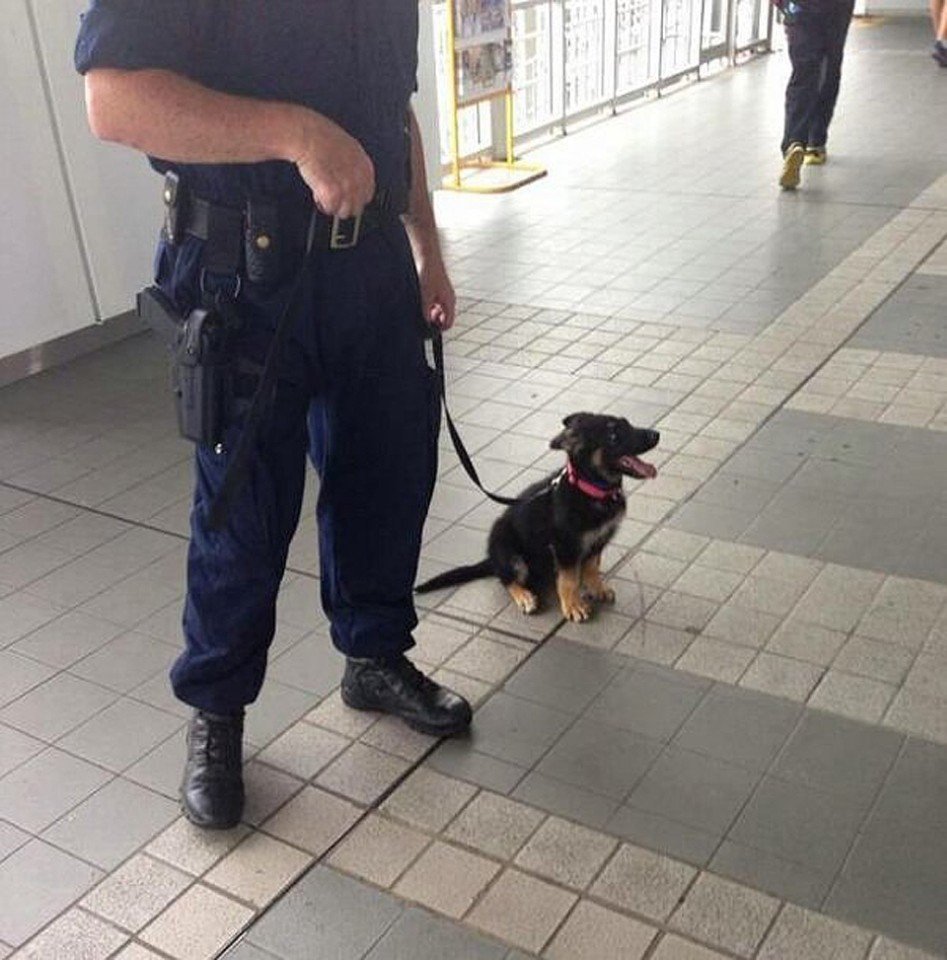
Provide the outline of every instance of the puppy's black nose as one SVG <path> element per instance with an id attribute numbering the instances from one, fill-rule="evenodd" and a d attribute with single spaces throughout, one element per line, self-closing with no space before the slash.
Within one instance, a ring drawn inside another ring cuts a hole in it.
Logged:
<path id="1" fill-rule="evenodd" d="M 648 433 L 649 441 L 656 447 L 660 441 L 660 432 L 652 430 L 648 430 L 647 433 Z"/>

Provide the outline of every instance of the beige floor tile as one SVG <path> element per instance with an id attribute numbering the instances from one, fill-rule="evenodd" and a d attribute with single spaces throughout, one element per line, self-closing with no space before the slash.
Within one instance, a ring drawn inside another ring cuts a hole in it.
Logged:
<path id="1" fill-rule="evenodd" d="M 898 689 L 893 685 L 868 678 L 845 673 L 830 668 L 809 699 L 809 705 L 854 719 L 870 723 L 879 722 Z"/>
<path id="2" fill-rule="evenodd" d="M 142 932 L 141 940 L 179 960 L 212 960 L 237 932 L 250 921 L 253 915 L 251 910 L 226 897 L 198 884 L 191 888 Z"/>
<path id="3" fill-rule="evenodd" d="M 367 819 L 360 823 L 332 854 L 328 862 L 333 866 L 387 888 L 392 884 L 427 845 L 429 838 L 425 835 L 372 813 Z"/>
<path id="4" fill-rule="evenodd" d="M 368 729 L 360 738 L 363 743 L 412 762 L 417 762 L 437 743 L 436 738 L 411 729 L 400 719 L 390 716 L 385 716 Z"/>
<path id="5" fill-rule="evenodd" d="M 475 631 L 474 629 L 463 629 L 459 624 L 434 615 L 430 615 L 422 619 L 413 634 L 416 644 L 414 650 L 419 658 L 425 662 L 440 666 L 459 649 L 467 643 Z"/>
<path id="6" fill-rule="evenodd" d="M 316 857 L 320 856 L 357 822 L 363 811 L 353 804 L 317 788 L 308 787 L 262 825 L 263 830 L 276 837 L 308 851 Z"/>
<path id="7" fill-rule="evenodd" d="M 717 611 L 718 605 L 712 601 L 675 592 L 668 590 L 651 608 L 648 613 L 648 619 L 666 626 L 689 631 L 702 629 Z"/>
<path id="8" fill-rule="evenodd" d="M 732 602 L 736 605 L 781 617 L 789 613 L 805 591 L 805 587 L 790 580 L 778 580 L 761 574 L 762 563 L 746 578 L 741 586 L 733 593 Z"/>
<path id="9" fill-rule="evenodd" d="M 193 882 L 192 877 L 160 861 L 145 855 L 137 855 L 109 876 L 82 900 L 81 906 L 132 932 L 137 932 L 168 906 L 171 901 Z"/>
<path id="10" fill-rule="evenodd" d="M 422 766 L 409 776 L 384 803 L 381 809 L 389 815 L 416 827 L 436 833 L 442 830 L 476 794 L 477 788 L 471 785 L 444 775 Z"/>
<path id="11" fill-rule="evenodd" d="M 514 860 L 517 865 L 565 885 L 581 889 L 588 885 L 616 847 L 617 841 L 606 835 L 555 817 L 550 817 L 533 836 Z"/>
<path id="12" fill-rule="evenodd" d="M 724 948 L 743 957 L 750 957 L 759 945 L 779 907 L 779 901 L 736 883 L 703 873 L 688 893 L 684 902 L 671 918 L 670 925 L 700 941 Z"/>
<path id="13" fill-rule="evenodd" d="M 147 948 L 137 943 L 130 943 L 125 948 L 115 955 L 114 960 L 164 960 L 158 954 Z"/>
<path id="14" fill-rule="evenodd" d="M 781 623 L 777 616 L 727 603 L 715 615 L 703 630 L 704 635 L 737 645 L 760 649 Z"/>
<path id="15" fill-rule="evenodd" d="M 373 803 L 409 769 L 409 764 L 405 761 L 360 743 L 355 743 L 321 772 L 316 781 L 320 785 L 366 805 Z"/>
<path id="16" fill-rule="evenodd" d="M 739 685 L 745 687 L 800 702 L 805 702 L 823 675 L 823 669 L 812 664 L 762 651 L 740 679 Z"/>
<path id="17" fill-rule="evenodd" d="M 667 934 L 662 939 L 652 955 L 650 960 L 725 960 L 726 955 L 672 934 Z"/>
<path id="18" fill-rule="evenodd" d="M 242 825 L 228 831 L 208 831 L 197 828 L 181 817 L 146 847 L 146 852 L 194 876 L 202 874 L 225 855 L 248 834 L 248 828 Z"/>
<path id="19" fill-rule="evenodd" d="M 483 703 L 494 688 L 489 684 L 450 670 L 442 668 L 431 675 L 436 682 L 450 689 L 466 698 L 471 704 L 475 708 Z"/>
<path id="20" fill-rule="evenodd" d="M 647 542 L 647 551 L 684 562 L 690 562 L 703 550 L 710 541 L 707 537 L 667 528 L 663 528 L 657 531 Z"/>
<path id="21" fill-rule="evenodd" d="M 777 653 L 827 668 L 847 641 L 847 637 L 845 633 L 791 617 L 785 621 L 781 628 L 767 642 L 766 649 L 773 653 Z"/>
<path id="22" fill-rule="evenodd" d="M 758 960 L 820 960 L 830 957 L 834 960 L 863 960 L 874 934 L 845 924 L 789 903 L 783 910 L 767 936 L 758 955 Z"/>
<path id="23" fill-rule="evenodd" d="M 885 725 L 943 743 L 947 743 L 947 700 L 933 697 L 908 689 L 902 689 L 895 697 L 884 719 Z"/>
<path id="24" fill-rule="evenodd" d="M 276 767 L 307 781 L 315 775 L 351 744 L 350 739 L 332 731 L 307 723 L 300 722 L 291 727 L 270 744 L 257 756 L 258 760 Z"/>
<path id="25" fill-rule="evenodd" d="M 642 551 L 632 556 L 633 557 L 619 568 L 618 575 L 623 578 L 662 588 L 668 588 L 684 571 L 687 565 L 684 561 L 654 553 Z"/>
<path id="26" fill-rule="evenodd" d="M 681 593 L 722 603 L 740 586 L 744 575 L 732 571 L 716 569 L 712 567 L 703 565 L 699 558 L 674 582 L 673 589 Z"/>
<path id="27" fill-rule="evenodd" d="M 209 872 L 204 879 L 207 883 L 224 890 L 231 895 L 260 907 L 266 906 L 313 862 L 311 857 L 294 848 L 261 833 L 254 833 L 239 845 Z"/>
<path id="28" fill-rule="evenodd" d="M 935 956 L 920 950 L 906 946 L 882 936 L 878 938 L 867 960 L 935 960 Z"/>
<path id="29" fill-rule="evenodd" d="M 87 960 L 106 960 L 127 940 L 127 936 L 102 920 L 78 909 L 70 909 L 16 953 L 17 960 Z"/>
<path id="30" fill-rule="evenodd" d="M 695 868 L 656 853 L 625 844 L 616 853 L 590 890 L 591 894 L 618 906 L 660 921 L 665 920 L 671 913 L 697 873 Z"/>
<path id="31" fill-rule="evenodd" d="M 515 855 L 544 819 L 545 814 L 533 808 L 490 792 L 482 791 L 457 817 L 446 829 L 444 836 L 500 859 L 508 860 Z"/>
<path id="32" fill-rule="evenodd" d="M 699 564 L 721 570 L 725 570 L 746 575 L 756 566 L 765 555 L 765 551 L 761 548 L 724 541 L 711 541 L 696 560 Z"/>
<path id="33" fill-rule="evenodd" d="M 486 932 L 528 951 L 538 954 L 576 901 L 577 895 L 511 869 L 506 871 L 484 896 L 468 916 L 467 921 Z"/>
<path id="34" fill-rule="evenodd" d="M 686 631 L 666 626 L 644 619 L 638 621 L 614 648 L 615 652 L 666 666 L 673 664 L 690 646 L 694 641 L 694 634 Z"/>
<path id="35" fill-rule="evenodd" d="M 325 699 L 305 717 L 306 722 L 317 724 L 335 732 L 351 738 L 358 738 L 379 719 L 380 714 L 353 710 L 343 703 L 337 689 Z"/>
<path id="36" fill-rule="evenodd" d="M 733 645 L 710 637 L 699 636 L 674 666 L 679 669 L 727 683 L 736 683 L 755 657 L 755 652 L 752 648 Z"/>
<path id="37" fill-rule="evenodd" d="M 506 679 L 524 658 L 525 652 L 483 636 L 476 636 L 454 654 L 444 665 L 449 670 L 467 675 L 488 683 L 498 683 Z"/>
<path id="38" fill-rule="evenodd" d="M 303 781 L 281 770 L 253 761 L 246 764 L 244 768 L 244 780 L 246 791 L 246 803 L 243 818 L 246 823 L 257 827 L 303 788 Z"/>
<path id="39" fill-rule="evenodd" d="M 631 960 L 640 960 L 658 932 L 656 928 L 583 900 L 577 906 L 543 955 L 550 960 Z"/>
<path id="40" fill-rule="evenodd" d="M 405 874 L 394 888 L 398 895 L 417 902 L 437 912 L 456 919 L 463 916 L 480 893 L 500 870 L 499 864 L 445 843 L 437 841 L 423 854 Z"/>
<path id="41" fill-rule="evenodd" d="M 915 657 L 915 653 L 898 645 L 856 635 L 848 641 L 832 664 L 833 668 L 851 674 L 862 676 L 889 683 L 900 684 L 904 678 Z"/>

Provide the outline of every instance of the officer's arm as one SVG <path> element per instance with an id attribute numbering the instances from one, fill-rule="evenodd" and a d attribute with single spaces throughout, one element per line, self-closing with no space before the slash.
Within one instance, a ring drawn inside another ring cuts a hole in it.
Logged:
<path id="1" fill-rule="evenodd" d="M 234 96 L 209 89 L 178 74 L 163 70 L 122 70 L 98 68 L 89 71 L 85 80 L 88 118 L 93 133 L 101 139 L 120 143 L 168 161 L 186 163 L 251 163 L 280 159 L 295 163 L 312 191 L 317 204 L 327 213 L 348 216 L 361 210 L 374 194 L 374 169 L 362 146 L 329 119 L 301 105 Z"/>
<path id="2" fill-rule="evenodd" d="M 408 210 L 403 218 L 418 270 L 426 319 L 441 330 L 448 330 L 454 322 L 456 306 L 456 297 L 444 264 L 426 177 L 423 146 L 420 129 L 413 111 L 408 110 L 411 135 L 411 190 Z"/>

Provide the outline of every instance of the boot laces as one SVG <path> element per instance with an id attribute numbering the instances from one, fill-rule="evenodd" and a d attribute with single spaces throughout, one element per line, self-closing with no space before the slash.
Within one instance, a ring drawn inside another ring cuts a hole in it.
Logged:
<path id="1" fill-rule="evenodd" d="M 241 760 L 241 730 L 235 729 L 232 723 L 212 718 L 204 714 L 203 719 L 206 728 L 194 740 L 194 748 L 208 766 L 216 766 L 226 769 L 239 768 Z"/>

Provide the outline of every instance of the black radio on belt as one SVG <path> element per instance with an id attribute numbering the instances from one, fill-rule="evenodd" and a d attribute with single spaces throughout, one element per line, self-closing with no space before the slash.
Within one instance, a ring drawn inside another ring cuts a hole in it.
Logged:
<path id="1" fill-rule="evenodd" d="M 158 287 L 151 286 L 137 295 L 137 311 L 140 318 L 169 343 L 172 355 L 172 390 L 174 395 L 179 431 L 182 436 L 197 443 L 218 446 L 222 440 L 228 403 L 233 395 L 234 362 L 231 340 L 233 326 L 217 309 L 194 309 L 185 318 Z"/>

